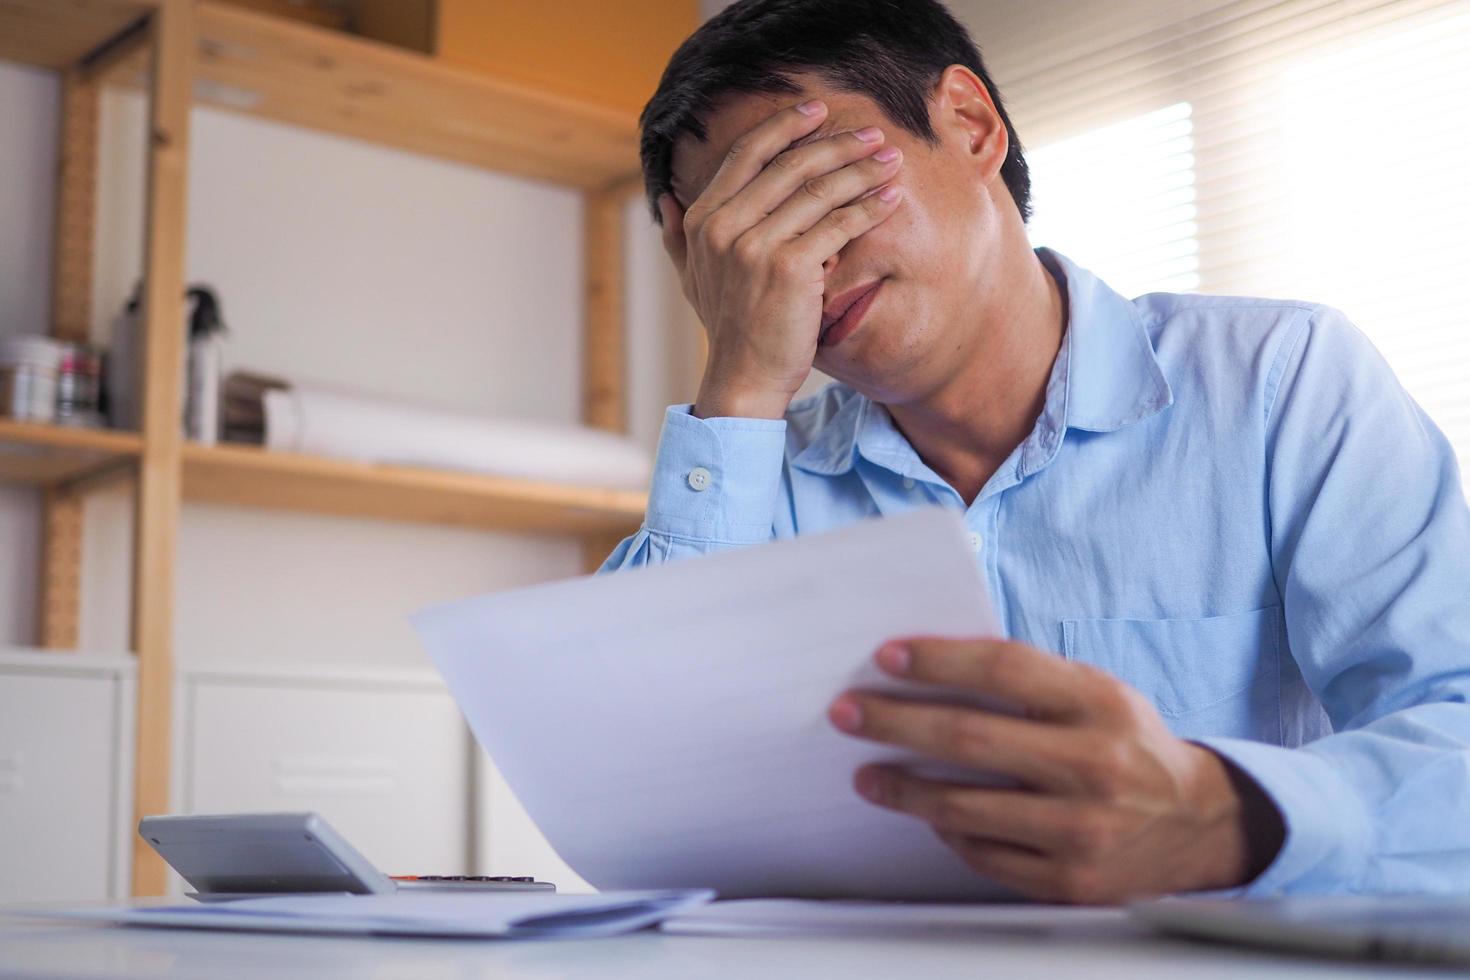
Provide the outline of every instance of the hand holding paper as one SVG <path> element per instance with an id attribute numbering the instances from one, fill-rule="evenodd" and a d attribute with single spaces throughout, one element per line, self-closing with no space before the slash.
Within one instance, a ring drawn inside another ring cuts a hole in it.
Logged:
<path id="1" fill-rule="evenodd" d="M 577 872 L 598 888 L 712 887 L 724 897 L 779 895 L 943 900 L 994 897 L 1006 892 L 977 875 L 917 820 L 871 806 L 852 789 L 853 772 L 869 762 L 922 763 L 914 752 L 846 738 L 827 721 L 827 706 L 849 687 L 935 697 L 938 688 L 889 678 L 872 666 L 872 653 L 887 637 L 908 635 L 994 636 L 999 632 L 984 582 L 955 513 L 932 509 L 832 532 L 680 563 L 492 595 L 425 611 L 414 623 L 479 739 L 553 846 Z"/>
<path id="2" fill-rule="evenodd" d="M 891 675 L 1002 698 L 1021 710 L 1016 718 L 957 705 L 920 704 L 872 693 L 850 691 L 834 701 L 830 713 L 835 726 L 854 736 L 915 751 L 972 772 L 983 771 L 1011 777 L 1011 785 L 976 787 L 884 765 L 867 766 L 857 774 L 857 788 L 869 801 L 926 822 L 972 869 L 1037 900 L 1109 905 L 1165 893 L 1236 887 L 1259 875 L 1279 847 L 1285 829 L 1272 803 L 1243 776 L 1235 776 L 1209 748 L 1175 737 L 1150 701 L 1111 674 L 1018 642 L 1000 639 L 915 637 L 885 644 L 875 659 Z"/>

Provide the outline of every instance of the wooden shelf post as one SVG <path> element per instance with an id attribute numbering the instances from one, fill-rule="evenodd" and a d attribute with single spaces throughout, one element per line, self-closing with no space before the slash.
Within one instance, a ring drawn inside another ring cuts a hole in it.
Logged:
<path id="1" fill-rule="evenodd" d="M 84 344 L 90 336 L 99 108 L 99 85 L 82 67 L 74 67 L 63 72 L 57 165 L 51 309 L 51 333 L 57 339 Z M 82 496 L 62 488 L 48 489 L 43 496 L 43 530 L 37 618 L 38 646 L 55 649 L 75 649 L 78 643 L 83 513 Z"/>
<path id="2" fill-rule="evenodd" d="M 132 605 L 132 642 L 137 655 L 137 757 L 134 799 L 135 817 L 168 812 L 171 806 L 170 778 L 175 562 L 181 502 L 183 440 L 181 430 L 187 167 L 192 70 L 196 41 L 193 0 L 161 0 L 151 19 L 153 39 L 145 221 L 145 271 L 142 312 L 144 322 L 143 445 L 136 502 Z M 134 835 L 133 886 L 135 895 L 159 895 L 166 889 L 166 867 L 149 845 Z"/>
<path id="3" fill-rule="evenodd" d="M 607 189 L 586 193 L 584 204 L 584 266 L 585 284 L 583 389 L 584 393 L 583 415 L 589 425 L 609 431 L 622 432 L 626 430 L 626 385 L 627 357 L 624 327 L 624 298 L 623 209 L 628 193 L 628 183 L 621 183 Z"/>
<path id="4" fill-rule="evenodd" d="M 58 149 L 51 308 L 53 337 L 84 344 L 90 336 L 97 178 L 100 87 L 91 73 L 79 65 L 62 72 L 61 84 L 60 136 Z"/>
<path id="5" fill-rule="evenodd" d="M 583 419 L 591 426 L 614 432 L 627 432 L 627 341 L 625 305 L 624 207 L 628 199 L 641 188 L 641 179 L 630 179 L 584 195 L 584 268 L 585 284 L 583 388 Z M 583 570 L 594 573 L 625 535 L 600 533 L 583 538 Z"/>

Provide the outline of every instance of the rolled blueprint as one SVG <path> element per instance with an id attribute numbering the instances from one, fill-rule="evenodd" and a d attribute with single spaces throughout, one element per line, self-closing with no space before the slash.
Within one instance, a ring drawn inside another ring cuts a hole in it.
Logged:
<path id="1" fill-rule="evenodd" d="M 648 452 L 627 437 L 582 426 L 504 418 L 316 385 L 293 383 L 289 388 L 264 391 L 265 445 L 267 449 L 381 463 L 459 470 L 563 483 L 639 489 L 647 487 L 652 467 Z"/>

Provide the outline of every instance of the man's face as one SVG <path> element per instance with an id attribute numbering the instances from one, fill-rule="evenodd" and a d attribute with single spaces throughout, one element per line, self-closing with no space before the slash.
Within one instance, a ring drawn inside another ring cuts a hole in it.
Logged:
<path id="1" fill-rule="evenodd" d="M 852 241 L 825 263 L 827 299 L 877 280 L 886 281 L 858 331 L 836 346 L 818 348 L 814 367 L 883 403 L 903 402 L 933 390 L 974 347 L 975 309 L 997 250 L 996 206 L 1014 207 L 1007 195 L 994 200 L 995 169 L 974 151 L 974 128 L 955 110 L 949 81 L 940 83 L 930 101 L 930 115 L 941 142 L 933 147 L 891 122 L 867 96 L 839 92 L 814 75 L 795 76 L 803 91 L 797 94 L 735 94 L 721 101 L 706 121 L 709 138 L 704 144 L 686 135 L 675 144 L 672 160 L 673 186 L 679 205 L 686 209 L 707 187 L 736 139 L 779 110 L 818 97 L 828 104 L 828 116 L 815 135 L 828 136 L 877 125 L 904 156 L 894 183 L 903 188 L 904 198 L 890 218 Z"/>

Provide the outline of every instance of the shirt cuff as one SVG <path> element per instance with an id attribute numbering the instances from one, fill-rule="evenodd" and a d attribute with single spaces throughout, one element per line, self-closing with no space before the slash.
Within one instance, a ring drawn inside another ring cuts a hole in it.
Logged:
<path id="1" fill-rule="evenodd" d="M 1362 804 L 1361 795 L 1332 761 L 1305 748 L 1290 749 L 1248 740 L 1222 737 L 1198 739 L 1198 743 L 1221 755 L 1254 780 L 1280 811 L 1286 831 L 1280 851 L 1260 876 L 1233 893 L 1253 897 L 1273 894 L 1352 892 L 1368 855 L 1372 824 Z"/>
<path id="2" fill-rule="evenodd" d="M 770 540 L 785 451 L 786 420 L 738 418 L 696 418 L 691 403 L 667 408 L 654 469 L 645 527 L 651 531 L 691 538 L 745 544 Z"/>

